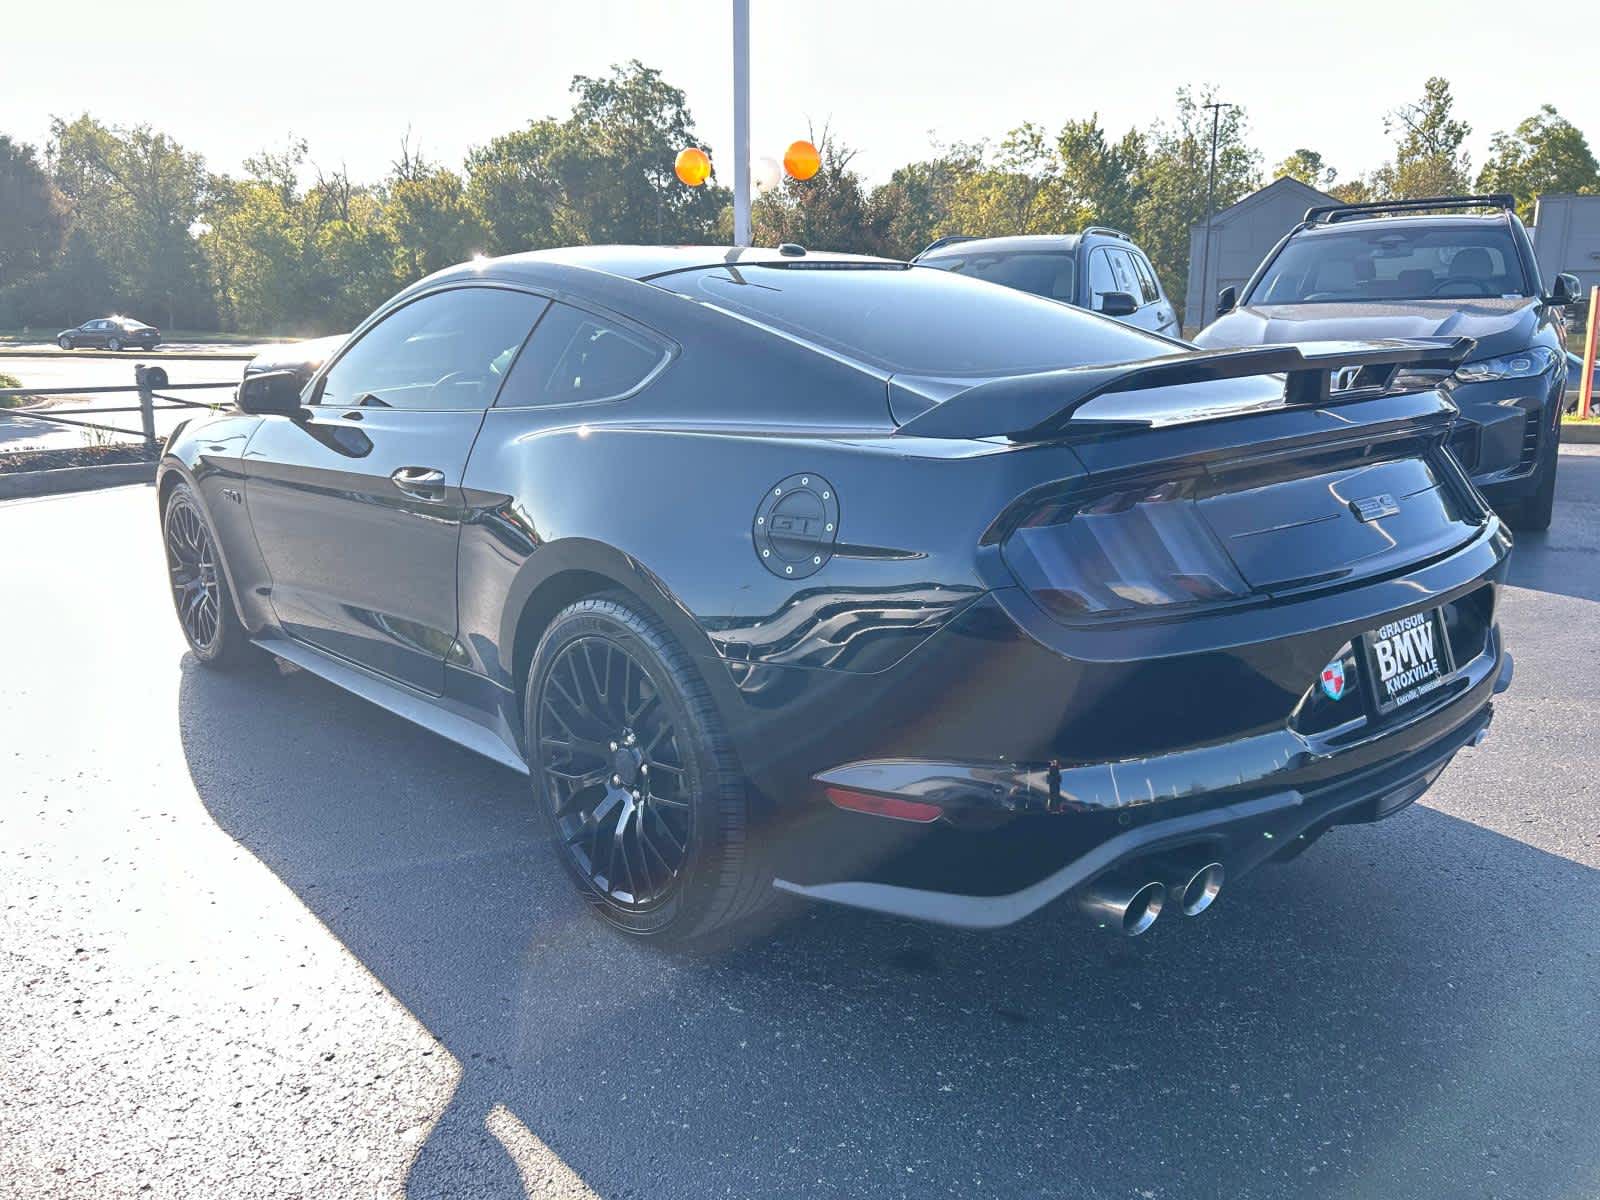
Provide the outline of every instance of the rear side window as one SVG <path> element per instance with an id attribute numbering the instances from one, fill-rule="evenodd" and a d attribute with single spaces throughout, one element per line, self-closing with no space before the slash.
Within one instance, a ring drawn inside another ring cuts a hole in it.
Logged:
<path id="1" fill-rule="evenodd" d="M 429 294 L 392 312 L 371 329 L 332 366 L 321 386 L 317 403 L 333 407 L 385 407 L 427 411 L 484 409 L 492 403 L 517 353 L 547 302 L 540 297 L 499 288 L 469 287 Z"/>
<path id="2" fill-rule="evenodd" d="M 1143 303 L 1148 304 L 1158 302 L 1162 296 L 1152 268 L 1142 254 L 1130 251 L 1130 257 L 1138 279 L 1143 298 Z"/>
<path id="3" fill-rule="evenodd" d="M 497 407 L 527 407 L 598 401 L 619 397 L 633 391 L 666 361 L 668 348 L 647 335 L 600 316 L 558 302 L 551 305 L 519 359 L 497 403 Z"/>
<path id="4" fill-rule="evenodd" d="M 994 376 L 1097 363 L 1120 362 L 1173 353 L 1172 343 L 1127 325 L 1104 322 L 1075 309 L 1022 291 L 988 285 L 954 273 L 918 267 L 818 264 L 807 269 L 774 265 L 724 266 L 683 272 L 657 281 L 691 298 L 717 306 L 889 373 L 942 376 Z"/>

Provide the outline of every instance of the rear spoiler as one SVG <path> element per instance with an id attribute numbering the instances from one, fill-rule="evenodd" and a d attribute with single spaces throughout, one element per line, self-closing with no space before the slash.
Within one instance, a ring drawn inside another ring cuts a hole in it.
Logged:
<path id="1" fill-rule="evenodd" d="M 1286 376 L 1285 405 L 1310 406 L 1374 395 L 1388 388 L 1399 370 L 1452 370 L 1470 354 L 1476 342 L 1469 337 L 1366 341 L 1334 341 L 1188 352 L 1130 363 L 1070 368 L 1001 378 L 966 388 L 901 425 L 895 436 L 958 439 L 1004 436 L 1018 442 L 1042 441 L 1061 435 L 1078 408 L 1103 395 L 1238 378 L 1282 374 Z M 1357 369 L 1348 386 L 1335 393 L 1332 388 L 1333 372 L 1347 368 Z M 1122 425 L 1110 414 L 1093 426 Z"/>

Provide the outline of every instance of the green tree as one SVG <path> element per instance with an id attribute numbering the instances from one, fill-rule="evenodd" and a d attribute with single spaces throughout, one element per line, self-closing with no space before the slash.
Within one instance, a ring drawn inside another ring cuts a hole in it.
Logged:
<path id="1" fill-rule="evenodd" d="M 1490 154 L 1478 178 L 1478 189 L 1487 192 L 1509 192 L 1517 197 L 1519 213 L 1526 222 L 1533 219 L 1536 198 L 1542 194 L 1600 192 L 1600 167 L 1582 132 L 1547 103 L 1538 112 L 1519 123 L 1514 130 L 1496 133 L 1491 141 Z"/>
<path id="2" fill-rule="evenodd" d="M 1056 140 L 1060 179 L 1069 210 L 1074 213 L 1074 228 L 1098 223 L 1129 231 L 1136 223 L 1144 173 L 1149 159 L 1145 136 L 1132 129 L 1116 142 L 1109 141 L 1095 114 L 1085 120 L 1068 120 Z"/>
<path id="3" fill-rule="evenodd" d="M 1288 177 L 1293 178 L 1312 187 L 1324 190 L 1333 185 L 1337 174 L 1334 168 L 1326 164 L 1321 154 L 1315 150 L 1300 148 L 1281 161 L 1273 171 L 1274 178 Z"/>
<path id="4" fill-rule="evenodd" d="M 1074 228 L 1078 214 L 1070 205 L 1061 177 L 1060 162 L 1041 127 L 1029 122 L 1010 131 L 995 152 L 982 166 L 959 177 L 952 191 L 947 230 L 980 237 L 1060 232 Z"/>
<path id="5" fill-rule="evenodd" d="M 634 60 L 601 77 L 575 76 L 571 88 L 577 99 L 568 118 L 533 121 L 524 129 L 495 139 L 469 156 L 467 195 L 496 253 L 574 242 L 669 242 L 706 240 L 729 196 L 720 186 L 684 187 L 672 172 L 677 151 L 700 142 L 682 91 L 664 81 L 660 72 Z"/>
<path id="6" fill-rule="evenodd" d="M 818 148 L 821 165 L 816 175 L 806 182 L 786 177 L 778 187 L 754 199 L 751 213 L 752 241 L 763 246 L 791 242 L 813 249 L 863 253 L 879 253 L 883 247 L 870 218 L 868 196 L 858 174 L 849 168 L 856 152 L 841 145 L 825 127 L 820 139 L 811 135 Z"/>
<path id="7" fill-rule="evenodd" d="M 1426 81 L 1422 98 L 1392 111 L 1385 117 L 1385 131 L 1396 138 L 1395 156 L 1374 173 L 1373 190 L 1384 198 L 1408 198 L 1466 193 L 1470 185 L 1470 160 L 1461 148 L 1472 127 L 1453 116 L 1454 101 L 1448 81 L 1435 75 Z"/>
<path id="8" fill-rule="evenodd" d="M 957 231 L 951 216 L 955 192 L 962 180 L 980 167 L 981 149 L 958 144 L 947 148 L 935 145 L 936 157 L 896 168 L 888 182 L 873 189 L 868 204 L 869 221 L 885 254 L 906 258 L 913 257 L 937 237 Z"/>
<path id="9" fill-rule="evenodd" d="M 62 253 L 70 223 L 70 205 L 37 161 L 33 147 L 13 141 L 9 136 L 0 135 L 0 215 L 0 285 L 11 285 L 52 265 Z"/>
<path id="10" fill-rule="evenodd" d="M 486 234 L 482 224 L 468 203 L 462 178 L 444 167 L 423 167 L 408 175 L 398 171 L 385 190 L 383 209 L 397 249 L 395 268 L 402 283 L 409 282 L 483 252 Z"/>
<path id="11" fill-rule="evenodd" d="M 1212 88 L 1197 94 L 1185 86 L 1176 93 L 1176 112 L 1171 122 L 1157 122 L 1147 134 L 1148 156 L 1140 173 L 1140 191 L 1133 233 L 1151 259 L 1171 297 L 1184 297 L 1187 293 L 1191 228 L 1205 221 L 1213 117 L 1206 107 L 1214 98 Z M 1220 211 L 1255 189 L 1260 183 L 1261 155 L 1247 141 L 1247 117 L 1242 107 L 1222 109 L 1217 127 L 1215 208 Z"/>
<path id="12" fill-rule="evenodd" d="M 54 120 L 48 157 L 55 183 L 77 208 L 76 225 L 106 268 L 114 293 L 103 298 L 106 305 L 151 314 L 167 325 L 209 323 L 215 316 L 204 264 L 190 227 L 199 219 L 208 182 L 203 159 L 149 126 L 109 127 L 84 114 L 72 121 Z"/>

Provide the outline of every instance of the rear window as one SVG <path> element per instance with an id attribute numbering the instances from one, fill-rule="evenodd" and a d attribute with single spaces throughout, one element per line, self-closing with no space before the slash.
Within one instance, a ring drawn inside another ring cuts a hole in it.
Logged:
<path id="1" fill-rule="evenodd" d="M 941 376 L 990 376 L 1147 358 L 1174 352 L 1173 342 L 1024 292 L 922 267 L 845 267 L 818 264 L 814 267 L 748 266 L 708 268 L 670 276 L 659 282 L 691 298 L 713 304 L 890 373 Z"/>
<path id="2" fill-rule="evenodd" d="M 1075 259 L 1073 253 L 1061 251 L 1031 252 L 1018 251 L 1003 253 L 979 253 L 924 259 L 919 264 L 984 280 L 1063 302 L 1073 302 L 1075 286 Z"/>
<path id="3" fill-rule="evenodd" d="M 1274 259 L 1249 298 L 1252 303 L 1265 304 L 1483 298 L 1531 294 L 1509 230 L 1504 225 L 1485 222 L 1480 226 L 1386 227 L 1319 232 L 1293 238 Z"/>

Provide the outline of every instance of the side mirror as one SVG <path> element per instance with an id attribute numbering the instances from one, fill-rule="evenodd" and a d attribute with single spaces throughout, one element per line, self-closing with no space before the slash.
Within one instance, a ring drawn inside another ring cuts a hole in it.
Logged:
<path id="1" fill-rule="evenodd" d="M 1113 291 L 1102 293 L 1099 311 L 1104 315 L 1115 317 L 1125 316 L 1135 313 L 1138 308 L 1138 303 L 1130 293 Z"/>
<path id="2" fill-rule="evenodd" d="M 1546 303 L 1553 306 L 1570 307 L 1575 306 L 1581 302 L 1580 292 L 1581 286 L 1576 276 L 1569 273 L 1561 273 L 1556 275 L 1552 285 L 1550 295 L 1546 298 Z"/>
<path id="3" fill-rule="evenodd" d="M 265 372 L 248 376 L 241 383 L 236 394 L 236 404 L 241 412 L 260 415 L 297 415 L 301 410 L 300 396 L 304 381 L 300 373 L 289 370 Z"/>
<path id="4" fill-rule="evenodd" d="M 1218 295 L 1214 315 L 1219 317 L 1233 310 L 1237 305 L 1238 293 L 1236 287 L 1231 285 L 1221 289 Z"/>

